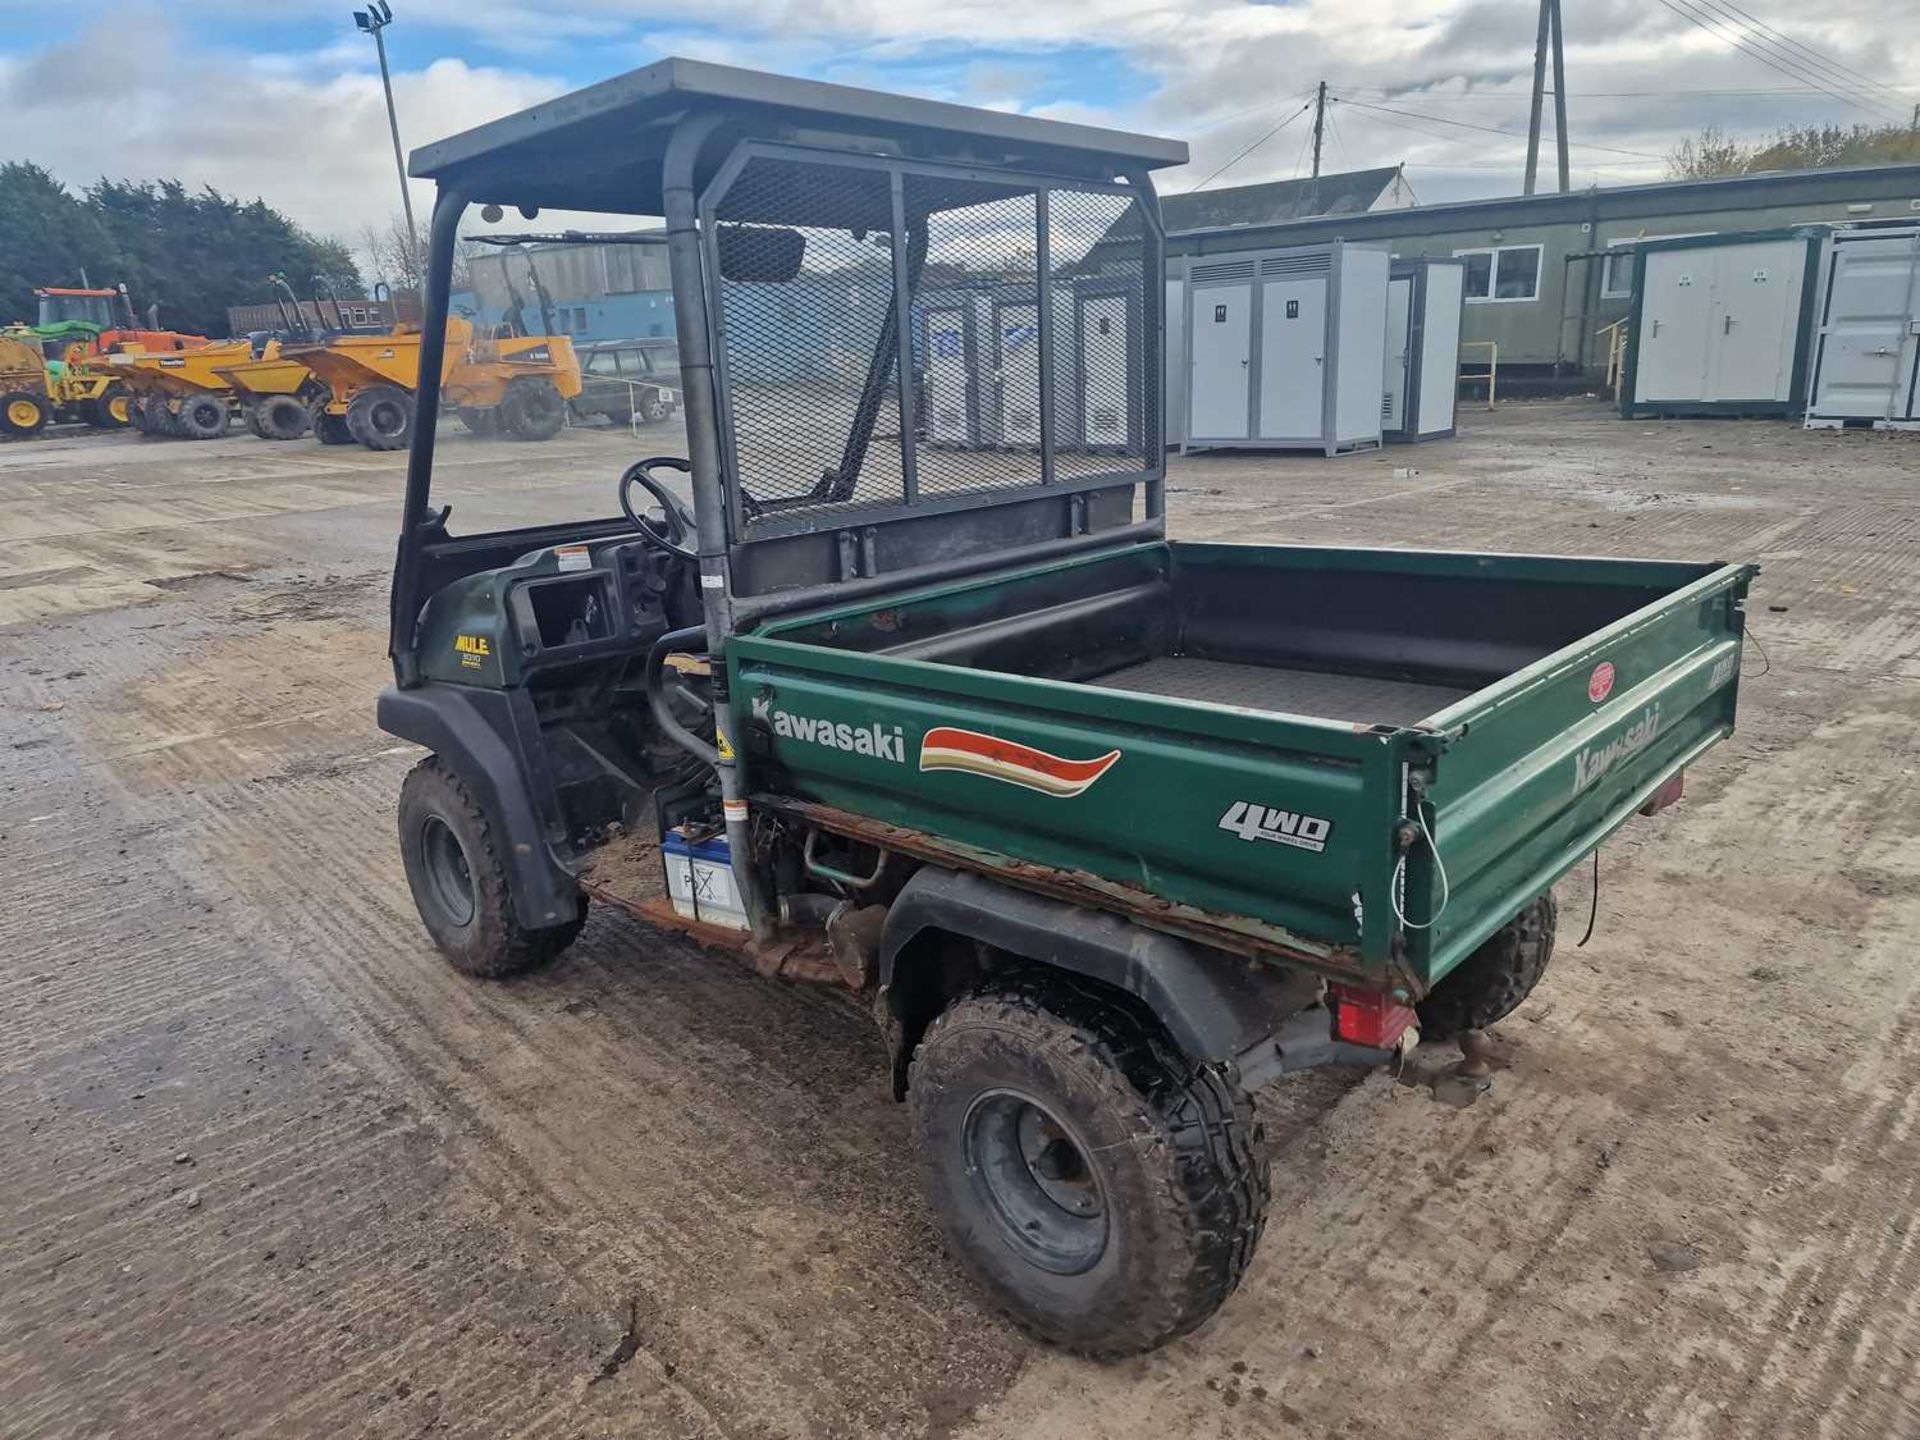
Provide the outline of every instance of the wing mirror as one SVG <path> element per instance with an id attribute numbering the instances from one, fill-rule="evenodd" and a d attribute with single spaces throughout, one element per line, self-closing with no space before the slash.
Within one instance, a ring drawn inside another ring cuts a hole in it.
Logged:
<path id="1" fill-rule="evenodd" d="M 717 230 L 717 245 L 721 275 L 725 280 L 775 284 L 790 282 L 800 271 L 805 254 L 806 238 L 799 230 L 783 227 L 732 225 Z"/>

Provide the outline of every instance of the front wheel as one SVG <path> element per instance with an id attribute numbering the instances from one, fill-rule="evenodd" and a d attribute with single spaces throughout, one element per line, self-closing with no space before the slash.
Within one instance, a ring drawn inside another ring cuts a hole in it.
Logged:
<path id="1" fill-rule="evenodd" d="M 585 921 L 585 900 L 577 917 L 559 926 L 536 929 L 523 928 L 514 913 L 506 869 L 486 815 L 456 774 L 437 757 L 430 757 L 412 768 L 402 785 L 398 816 L 403 863 L 416 906 L 431 937 L 454 967 L 467 975 L 496 979 L 528 971 L 550 961 L 573 942 Z"/>
<path id="2" fill-rule="evenodd" d="M 1203 1324 L 1235 1289 L 1258 1242 L 1270 1189 L 1263 1133 L 1245 1093 L 1217 1068 L 1191 1062 L 1134 1003 L 1069 976 L 1029 975 L 965 996 L 937 1018 L 916 1050 L 907 1094 L 927 1191 L 951 1252 L 1016 1323 L 1039 1338 L 1094 1357 L 1112 1358 L 1153 1349 Z"/>
<path id="3" fill-rule="evenodd" d="M 543 376 L 514 379 L 507 387 L 500 409 L 504 427 L 512 438 L 525 441 L 543 441 L 552 439 L 564 427 L 566 410 L 565 402 L 553 382 Z"/>
<path id="4" fill-rule="evenodd" d="M 396 386 L 371 386 L 356 394 L 348 406 L 344 419 L 353 438 L 369 449 L 387 451 L 405 448 L 410 442 L 415 416 L 414 398 Z"/>
<path id="5" fill-rule="evenodd" d="M 36 435 L 48 424 L 51 417 L 49 404 L 45 398 L 27 391 L 15 391 L 0 396 L 0 431 L 22 438 Z"/>

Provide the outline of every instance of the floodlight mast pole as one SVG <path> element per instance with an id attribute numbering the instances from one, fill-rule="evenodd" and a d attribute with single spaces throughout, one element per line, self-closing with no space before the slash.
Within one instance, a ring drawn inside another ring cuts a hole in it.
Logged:
<path id="1" fill-rule="evenodd" d="M 409 191 L 387 56 L 385 51 L 383 31 L 392 20 L 391 7 L 385 0 L 375 0 L 369 10 L 353 12 L 358 29 L 371 35 L 376 44 L 396 166 L 412 253 L 413 266 L 417 271 L 421 262 L 419 242 Z"/>

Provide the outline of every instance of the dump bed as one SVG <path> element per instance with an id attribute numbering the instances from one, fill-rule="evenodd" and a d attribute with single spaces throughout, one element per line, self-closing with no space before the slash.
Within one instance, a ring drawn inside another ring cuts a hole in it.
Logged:
<path id="1" fill-rule="evenodd" d="M 756 804 L 812 823 L 1136 916 L 1150 925 L 1421 993 L 1733 728 L 1744 595 L 1752 567 L 1597 559 L 1153 542 L 778 620 L 729 646 L 731 727 Z"/>

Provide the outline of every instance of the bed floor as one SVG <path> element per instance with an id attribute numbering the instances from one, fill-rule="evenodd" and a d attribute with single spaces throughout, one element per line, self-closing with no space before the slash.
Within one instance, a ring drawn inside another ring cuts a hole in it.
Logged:
<path id="1" fill-rule="evenodd" d="M 1454 687 L 1182 657 L 1159 657 L 1085 682 L 1096 686 L 1172 698 L 1368 724 L 1410 724 L 1427 718 L 1472 692 Z"/>

